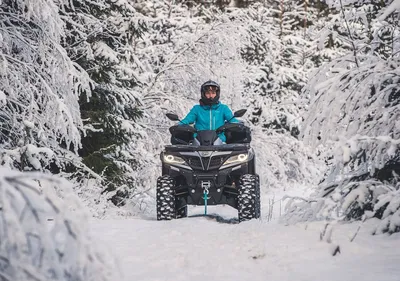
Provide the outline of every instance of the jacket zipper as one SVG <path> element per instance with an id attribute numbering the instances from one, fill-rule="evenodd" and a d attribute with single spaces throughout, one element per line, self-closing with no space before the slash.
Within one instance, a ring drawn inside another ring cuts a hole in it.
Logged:
<path id="1" fill-rule="evenodd" d="M 212 130 L 212 109 L 210 105 L 210 130 Z"/>

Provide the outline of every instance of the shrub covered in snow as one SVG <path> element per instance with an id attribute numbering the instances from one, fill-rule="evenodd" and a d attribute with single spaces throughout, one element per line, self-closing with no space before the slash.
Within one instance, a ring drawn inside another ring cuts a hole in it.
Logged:
<path id="1" fill-rule="evenodd" d="M 54 280 L 97 281 L 116 280 L 117 274 L 113 273 L 113 265 L 110 258 L 95 249 L 90 239 L 87 228 L 85 213 L 66 181 L 36 173 L 24 173 L 14 172 L 8 169 L 0 168 L 0 240 L 1 280 L 25 281 L 30 280 Z"/>
<path id="2" fill-rule="evenodd" d="M 319 194 L 310 199 L 300 198 L 289 198 L 286 207 L 286 213 L 282 220 L 287 223 L 291 224 L 301 221 L 324 220 L 342 220 L 346 221 L 357 220 L 364 220 L 372 218 L 377 218 L 381 220 L 374 231 L 375 234 L 400 232 L 400 194 L 399 183 L 395 187 L 391 185 L 385 184 L 379 181 L 369 180 L 358 182 L 350 182 L 339 187 L 331 187 L 331 193 L 327 196 L 322 196 Z M 321 188 L 322 192 L 326 192 L 326 188 Z"/>

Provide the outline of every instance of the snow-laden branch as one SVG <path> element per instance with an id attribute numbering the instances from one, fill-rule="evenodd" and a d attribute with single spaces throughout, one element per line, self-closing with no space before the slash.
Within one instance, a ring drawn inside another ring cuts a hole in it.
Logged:
<path id="1" fill-rule="evenodd" d="M 13 280 L 20 281 L 33 279 L 37 280 L 58 280 L 62 281 L 72 280 L 98 280 L 109 281 L 119 278 L 117 272 L 113 272 L 115 264 L 112 258 L 105 259 L 101 257 L 103 253 L 98 250 L 90 240 L 90 231 L 86 226 L 87 215 L 74 194 L 69 183 L 64 180 L 37 173 L 19 173 L 0 167 L 0 226 L 1 230 L 0 254 L 2 261 L 2 266 L 1 270 L 4 280 Z"/>
<path id="2" fill-rule="evenodd" d="M 80 132 L 83 127 L 80 117 L 78 102 L 79 94 L 83 91 L 90 92 L 90 80 L 85 72 L 78 68 L 68 57 L 65 51 L 60 45 L 60 41 L 64 34 L 64 25 L 53 2 L 39 1 L 25 7 L 26 3 L 19 0 L 14 9 L 10 9 L 5 13 L 0 21 L 0 29 L 2 33 L 2 47 L 0 51 L 0 59 L 2 66 L 0 78 L 0 91 L 4 93 L 3 103 L 1 107 L 4 116 L 8 116 L 1 125 L 2 129 L 8 131 L 6 139 L 15 140 L 24 137 L 24 129 L 28 123 L 32 125 L 29 128 L 32 139 L 30 141 L 38 145 L 46 145 L 52 149 L 57 150 L 60 142 L 64 142 L 67 146 L 77 151 L 80 145 Z"/>
<path id="3" fill-rule="evenodd" d="M 388 16 L 396 11 L 400 11 L 400 0 L 394 0 L 384 11 L 378 19 L 382 21 L 385 20 Z"/>

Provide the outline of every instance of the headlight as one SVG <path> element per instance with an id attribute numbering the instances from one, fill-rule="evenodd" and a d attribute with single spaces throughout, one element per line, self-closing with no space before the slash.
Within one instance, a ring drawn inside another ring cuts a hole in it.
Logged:
<path id="1" fill-rule="evenodd" d="M 164 162 L 170 164 L 183 164 L 186 162 L 180 157 L 172 155 L 164 154 L 163 157 Z"/>
<path id="2" fill-rule="evenodd" d="M 248 160 L 248 154 L 240 154 L 232 156 L 225 161 L 223 165 L 237 164 L 245 162 Z"/>

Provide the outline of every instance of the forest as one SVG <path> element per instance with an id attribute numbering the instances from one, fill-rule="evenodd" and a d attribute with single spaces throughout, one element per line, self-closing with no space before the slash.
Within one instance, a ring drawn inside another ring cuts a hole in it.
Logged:
<path id="1" fill-rule="evenodd" d="M 400 158 L 399 150 L 400 118 L 400 4 L 398 0 L 365 1 L 345 0 L 265 0 L 261 1 L 197 0 L 112 1 L 108 0 L 0 0 L 0 163 L 4 180 L 8 173 L 20 172 L 19 177 L 31 177 L 33 171 L 38 178 L 54 175 L 66 181 L 95 217 L 104 218 L 111 211 L 127 215 L 137 212 L 154 212 L 154 189 L 159 170 L 159 153 L 169 141 L 168 127 L 173 124 L 164 116 L 168 111 L 183 116 L 199 100 L 201 83 L 212 78 L 221 84 L 221 100 L 235 110 L 247 108 L 244 121 L 252 130 L 252 144 L 258 156 L 258 169 L 264 191 L 305 187 L 314 190 L 309 198 L 288 198 L 283 221 L 292 222 L 315 220 L 364 221 L 375 217 L 382 221 L 374 233 L 400 232 Z"/>

